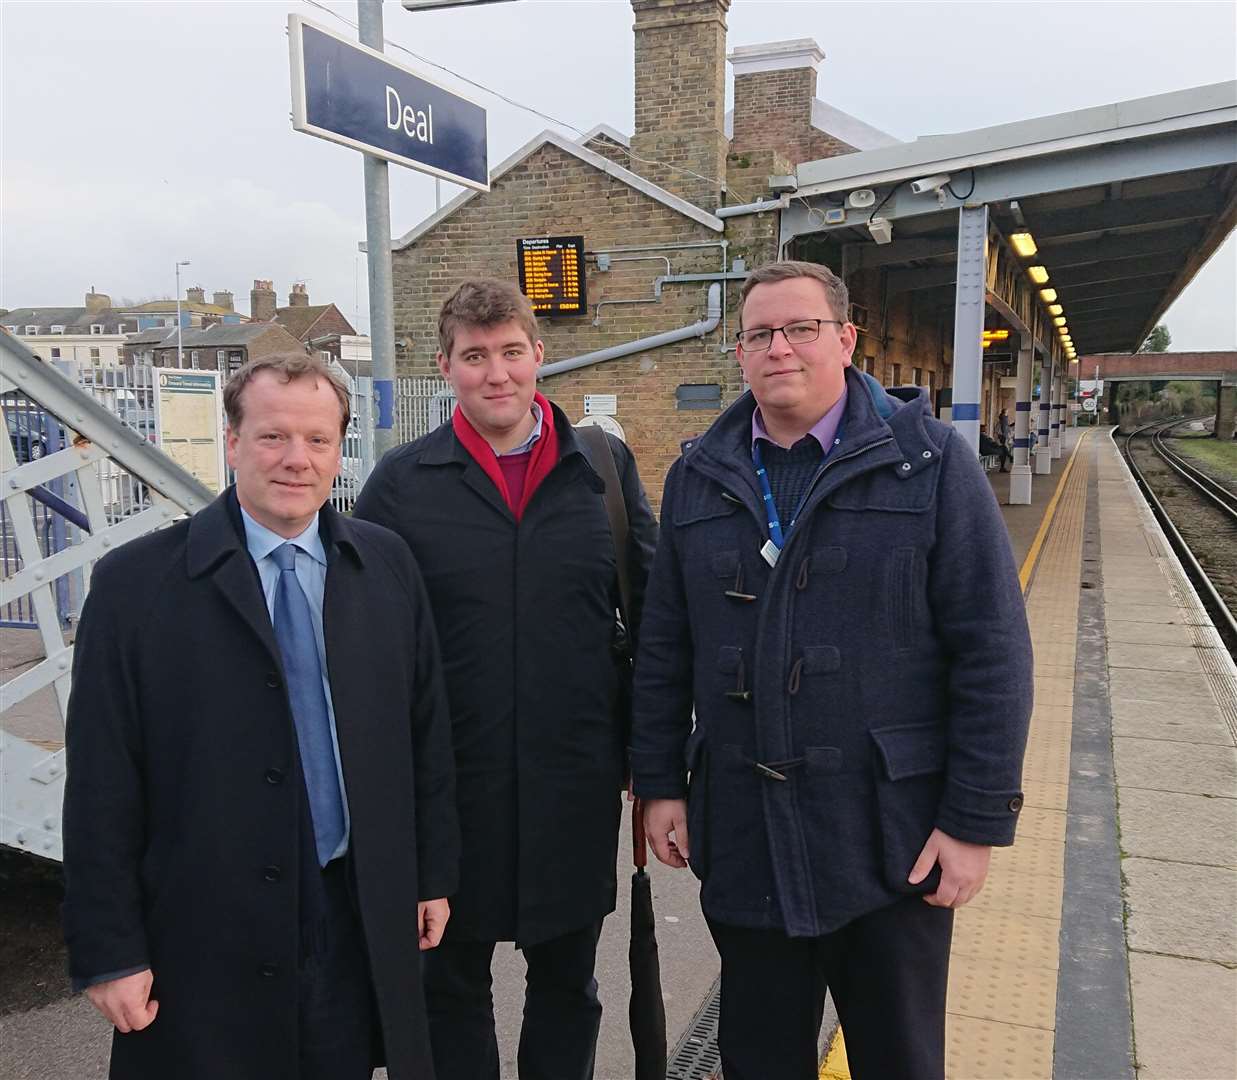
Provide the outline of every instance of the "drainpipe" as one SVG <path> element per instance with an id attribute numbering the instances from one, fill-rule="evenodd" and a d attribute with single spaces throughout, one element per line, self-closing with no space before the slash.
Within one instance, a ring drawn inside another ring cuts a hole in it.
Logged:
<path id="1" fill-rule="evenodd" d="M 592 352 L 573 358 L 543 365 L 538 372 L 538 378 L 551 376 L 683 341 L 696 337 L 701 338 L 714 331 L 719 325 L 721 318 L 722 284 L 713 282 L 708 288 L 706 318 L 687 326 Z"/>
<path id="2" fill-rule="evenodd" d="M 723 219 L 743 215 L 761 213 L 774 210 L 783 210 L 789 207 L 789 195 L 784 194 L 780 198 L 772 200 L 762 199 L 756 202 L 752 203 L 722 207 L 714 211 L 715 216 Z"/>

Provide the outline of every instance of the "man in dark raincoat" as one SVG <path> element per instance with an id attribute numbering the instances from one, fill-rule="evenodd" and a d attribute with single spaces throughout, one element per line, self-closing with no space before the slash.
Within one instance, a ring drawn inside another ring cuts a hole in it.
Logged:
<path id="1" fill-rule="evenodd" d="M 293 352 L 254 359 L 231 379 L 224 396 L 235 485 L 191 518 L 125 545 L 97 563 L 77 636 L 67 730 L 64 917 L 71 975 L 115 1028 L 110 1076 L 122 1080 L 364 1080 L 383 1059 L 393 1080 L 433 1077 L 418 956 L 440 939 L 456 883 L 459 851 L 448 715 L 435 636 L 420 576 L 405 543 L 386 529 L 338 515 L 327 502 L 348 417 L 348 393 L 318 359 Z"/>
<path id="2" fill-rule="evenodd" d="M 761 267 L 745 283 L 738 357 L 751 388 L 702 437 L 689 441 L 666 479 L 660 544 L 649 586 L 636 669 L 632 762 L 635 793 L 646 800 L 646 831 L 661 861 L 691 868 L 702 882 L 702 906 L 723 961 L 719 1046 L 726 1080 L 807 1080 L 817 1075 L 816 1049 L 826 987 L 834 998 L 856 1080 L 932 1080 L 943 1076 L 945 996 L 953 913 L 983 886 L 992 845 L 1011 844 L 1022 799 L 1019 780 L 1032 699 L 1032 650 L 1007 531 L 975 453 L 955 431 L 932 418 L 925 396 L 913 388 L 894 396 L 849 365 L 855 338 L 844 284 L 822 265 L 789 262 Z"/>
<path id="3" fill-rule="evenodd" d="M 452 422 L 386 455 L 365 486 L 354 513 L 394 529 L 407 541 L 422 568 L 442 647 L 455 749 L 462 842 L 461 878 L 447 935 L 426 964 L 426 990 L 438 1080 L 496 1080 L 500 1072 L 491 994 L 491 959 L 496 942 L 514 941 L 524 954 L 529 974 L 518 1058 L 521 1080 L 586 1080 L 591 1074 L 600 1017 L 593 962 L 602 920 L 615 907 L 618 822 L 625 771 L 622 667 L 615 645 L 618 594 L 615 548 L 604 502 L 604 483 L 563 412 L 535 390 L 543 349 L 529 301 L 508 282 L 468 281 L 445 303 L 439 318 L 439 365 L 459 399 Z M 630 452 L 619 439 L 609 438 L 629 519 L 630 632 L 637 626 L 657 531 Z"/>

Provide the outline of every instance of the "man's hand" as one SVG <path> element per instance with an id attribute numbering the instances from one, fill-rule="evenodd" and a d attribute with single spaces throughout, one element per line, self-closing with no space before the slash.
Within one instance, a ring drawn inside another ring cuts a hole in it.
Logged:
<path id="1" fill-rule="evenodd" d="M 424 951 L 438 947 L 450 915 L 449 901 L 445 898 L 418 902 L 418 929 L 420 950 Z"/>
<path id="2" fill-rule="evenodd" d="M 690 853 L 687 825 L 687 802 L 680 799 L 652 799 L 644 803 L 645 832 L 658 860 L 671 867 L 682 868 L 687 866 Z"/>
<path id="3" fill-rule="evenodd" d="M 158 1010 L 158 1002 L 149 998 L 153 982 L 153 972 L 149 969 L 87 987 L 87 996 L 103 1016 L 121 1033 L 128 1033 L 145 1029 L 154 1021 Z"/>
<path id="4" fill-rule="evenodd" d="M 974 898 L 982 888 L 987 875 L 991 853 L 991 846 L 957 840 L 938 829 L 934 829 L 908 877 L 910 884 L 915 885 L 923 881 L 938 861 L 941 867 L 941 879 L 936 892 L 922 897 L 926 902 L 935 906 L 960 908 Z"/>

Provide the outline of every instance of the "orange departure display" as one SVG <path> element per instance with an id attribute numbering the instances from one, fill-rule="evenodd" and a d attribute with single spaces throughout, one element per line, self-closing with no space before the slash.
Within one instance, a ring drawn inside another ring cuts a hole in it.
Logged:
<path id="1" fill-rule="evenodd" d="M 580 236 L 525 238 L 517 239 L 517 256 L 520 289 L 529 299 L 536 315 L 569 316 L 584 314 L 587 309 L 584 263 L 584 238 Z"/>

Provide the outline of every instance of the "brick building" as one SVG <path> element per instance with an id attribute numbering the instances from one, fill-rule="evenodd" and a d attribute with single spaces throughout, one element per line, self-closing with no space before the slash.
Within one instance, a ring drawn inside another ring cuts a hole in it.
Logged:
<path id="1" fill-rule="evenodd" d="M 602 124 L 578 141 L 545 130 L 492 171 L 490 192 L 465 192 L 392 243 L 399 375 L 434 374 L 437 309 L 464 277 L 483 274 L 517 281 L 517 239 L 552 236 L 584 236 L 587 313 L 541 320 L 548 373 L 542 387 L 574 420 L 584 416 L 584 395 L 616 395 L 616 415 L 655 503 L 682 440 L 702 430 L 744 390 L 734 351 L 738 291 L 746 270 L 777 257 L 780 201 L 775 182 L 803 161 L 895 144 L 897 140 L 816 99 L 817 72 L 824 55 L 811 39 L 743 46 L 726 56 L 726 0 L 631 0 L 635 21 L 635 131 L 628 137 Z M 855 355 L 884 381 L 942 386 L 948 360 L 935 318 L 894 303 L 881 327 L 866 326 Z M 864 270 L 853 281 L 860 314 L 880 299 L 880 277 Z M 785 254 L 822 261 L 842 273 L 840 252 L 805 247 Z M 694 326 L 687 339 L 642 347 L 643 339 Z M 725 112 L 726 60 L 734 70 L 734 110 Z M 575 358 L 583 365 L 559 374 L 555 367 Z"/>
<path id="2" fill-rule="evenodd" d="M 225 379 L 250 359 L 277 352 L 300 351 L 302 344 L 278 323 L 223 324 L 182 330 L 179 344 L 185 369 L 217 370 L 223 372 Z M 146 331 L 129 337 L 125 350 L 125 358 L 127 362 L 150 363 L 157 367 L 178 368 L 178 348 L 177 331 L 174 327 Z"/>
<path id="3" fill-rule="evenodd" d="M 328 352 L 335 360 L 341 359 L 341 339 L 356 337 L 356 330 L 334 303 L 311 305 L 305 283 L 296 282 L 291 286 L 287 306 L 274 308 L 273 316 L 266 321 L 272 321 L 281 326 L 300 342 L 316 351 Z M 258 285 L 269 286 L 269 282 L 255 282 L 255 290 Z"/>

